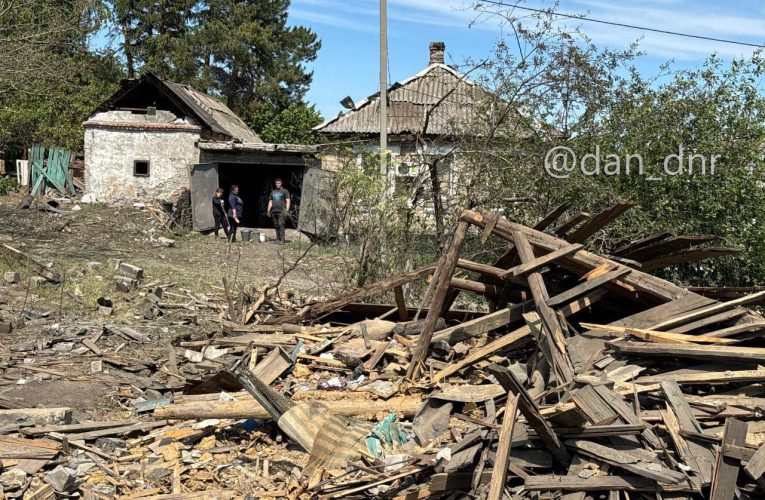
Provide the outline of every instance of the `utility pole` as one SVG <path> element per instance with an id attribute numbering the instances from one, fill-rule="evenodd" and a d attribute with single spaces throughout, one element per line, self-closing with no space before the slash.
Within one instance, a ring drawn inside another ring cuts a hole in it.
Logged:
<path id="1" fill-rule="evenodd" d="M 387 50 L 387 0 L 380 0 L 380 71 L 379 75 L 380 95 L 380 115 L 379 119 L 380 123 L 380 174 L 387 183 L 388 172 L 387 157 L 387 61 L 388 57 Z"/>

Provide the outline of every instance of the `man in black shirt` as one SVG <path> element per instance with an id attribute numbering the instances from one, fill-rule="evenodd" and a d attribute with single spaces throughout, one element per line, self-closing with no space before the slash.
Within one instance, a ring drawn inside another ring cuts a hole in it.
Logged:
<path id="1" fill-rule="evenodd" d="M 276 232 L 276 244 L 283 245 L 285 242 L 285 226 L 286 216 L 289 212 L 291 200 L 289 191 L 283 188 L 281 178 L 275 178 L 275 189 L 270 193 L 267 211 L 268 215 L 271 216 Z"/>
<path id="2" fill-rule="evenodd" d="M 228 200 L 229 209 L 228 210 L 228 216 L 230 227 L 230 238 L 232 242 L 236 241 L 237 228 L 240 226 L 240 220 L 243 216 L 243 202 L 239 195 L 239 185 L 231 185 Z"/>

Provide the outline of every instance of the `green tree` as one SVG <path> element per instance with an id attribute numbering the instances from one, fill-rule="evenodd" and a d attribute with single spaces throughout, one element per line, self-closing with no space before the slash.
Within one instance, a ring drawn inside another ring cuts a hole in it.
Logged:
<path id="1" fill-rule="evenodd" d="M 644 216 L 634 215 L 624 221 L 645 234 L 667 228 L 681 234 L 711 234 L 724 238 L 723 245 L 740 247 L 740 256 L 682 265 L 663 271 L 664 276 L 694 284 L 745 285 L 761 284 L 765 279 L 765 258 L 761 251 L 765 242 L 765 162 L 762 157 L 765 140 L 765 97 L 758 86 L 765 71 L 765 60 L 759 52 L 752 57 L 726 63 L 716 56 L 711 56 L 700 69 L 677 72 L 666 83 L 649 85 L 636 76 L 624 86 L 609 115 L 602 125 L 601 149 L 619 154 L 639 153 L 643 160 L 646 175 L 622 175 L 600 181 L 621 196 L 635 200 L 641 206 Z M 671 157 L 665 169 L 664 163 L 669 155 L 680 155 L 680 147 L 684 160 L 681 166 L 677 157 Z M 718 155 L 713 172 L 711 161 L 713 155 Z M 660 179 L 652 182 L 648 177 Z"/>
<path id="2" fill-rule="evenodd" d="M 287 27 L 289 0 L 209 0 L 201 7 L 198 17 L 198 28 L 194 32 L 191 45 L 195 51 L 200 69 L 198 77 L 202 88 L 225 97 L 227 104 L 235 111 L 245 116 L 256 111 L 261 106 L 271 106 L 280 111 L 302 100 L 312 79 L 312 72 L 306 70 L 305 63 L 314 60 L 320 47 L 320 43 L 316 34 L 308 28 L 297 26 Z"/>
<path id="3" fill-rule="evenodd" d="M 323 119 L 315 108 L 300 102 L 278 112 L 270 108 L 261 107 L 261 110 L 251 122 L 252 127 L 260 131 L 260 136 L 265 142 L 274 143 L 299 144 L 315 144 L 318 139 L 317 134 L 313 131 L 314 127 L 322 123 Z"/>
<path id="4" fill-rule="evenodd" d="M 11 0 L 0 8 L 0 74 L 0 148 L 8 158 L 18 157 L 24 149 L 34 142 L 68 147 L 76 151 L 81 150 L 82 142 L 81 124 L 100 101 L 113 92 L 122 73 L 117 57 L 109 51 L 98 52 L 90 51 L 87 40 L 100 26 L 106 15 L 98 3 L 91 1 L 19 1 Z"/>
<path id="5" fill-rule="evenodd" d="M 139 67 L 152 71 L 165 78 L 176 76 L 185 68 L 184 58 L 188 56 L 187 39 L 196 20 L 195 8 L 197 0 L 113 0 L 111 4 L 113 29 L 118 31 L 122 40 L 122 50 L 125 56 L 126 69 L 129 78 L 134 78 Z"/>
<path id="6" fill-rule="evenodd" d="M 162 78 L 192 85 L 199 89 L 222 98 L 235 112 L 244 117 L 271 113 L 278 114 L 302 100 L 312 79 L 312 74 L 304 65 L 314 60 L 320 47 L 317 35 L 307 27 L 287 26 L 289 0 L 181 0 L 114 0 L 113 24 L 122 36 L 128 76 L 132 77 L 141 68 L 149 69 Z"/>

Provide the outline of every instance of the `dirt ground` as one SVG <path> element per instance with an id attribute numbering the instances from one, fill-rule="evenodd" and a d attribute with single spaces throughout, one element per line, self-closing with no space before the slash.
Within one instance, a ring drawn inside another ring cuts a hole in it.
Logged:
<path id="1" fill-rule="evenodd" d="M 217 240 L 213 235 L 194 232 L 174 234 L 162 227 L 149 211 L 133 208 L 116 208 L 103 205 L 78 205 L 81 209 L 73 212 L 67 204 L 59 207 L 69 213 L 64 215 L 37 210 L 16 208 L 19 196 L 0 198 L 0 241 L 9 244 L 66 274 L 73 285 L 78 281 L 74 274 L 83 269 L 96 268 L 112 259 L 118 259 L 144 268 L 147 280 L 159 279 L 196 291 L 204 291 L 212 287 L 220 287 L 224 276 L 240 285 L 255 286 L 274 283 L 310 244 L 305 236 L 294 230 L 287 230 L 287 246 L 273 244 L 274 229 L 261 230 L 267 235 L 267 242 L 237 242 L 229 248 L 223 234 Z M 286 276 L 282 283 L 284 289 L 312 298 L 331 295 L 341 282 L 342 266 L 330 253 L 315 246 L 307 259 Z M 156 241 L 159 236 L 172 238 L 177 242 L 173 248 L 162 248 Z M 10 270 L 10 263 L 0 261 L 0 271 Z"/>
<path id="2" fill-rule="evenodd" d="M 148 322 L 142 318 L 142 293 L 121 293 L 116 290 L 113 281 L 116 261 L 126 262 L 144 269 L 146 284 L 161 284 L 169 292 L 166 301 L 181 302 L 189 297 L 220 297 L 224 294 L 223 277 L 227 278 L 234 297 L 242 290 L 252 292 L 265 285 L 273 284 L 309 247 L 307 237 L 288 229 L 286 246 L 273 245 L 273 230 L 265 230 L 267 242 L 237 242 L 229 247 L 226 238 L 192 232 L 174 233 L 164 228 L 149 210 L 131 207 L 117 208 L 104 205 L 78 205 L 80 210 L 72 210 L 74 203 L 60 205 L 65 214 L 17 208 L 21 196 L 0 197 L 0 240 L 61 273 L 62 284 L 48 284 L 23 265 L 0 255 L 0 278 L 7 271 L 18 271 L 22 278 L 19 284 L 4 288 L 0 282 L 0 316 L 20 317 L 23 309 L 29 317 L 39 317 L 46 326 L 37 328 L 34 323 L 9 335 L 0 335 L 0 357 L 30 348 L 39 342 L 57 342 L 61 331 L 48 331 L 50 322 L 57 321 L 68 331 L 95 331 L 119 323 L 149 330 L 163 344 L 181 339 L 205 339 L 219 331 L 222 314 L 213 310 L 192 313 L 181 308 L 168 310 L 161 318 Z M 31 406 L 58 404 L 97 414 L 120 409 L 105 384 L 66 380 L 32 381 L 19 386 L 17 378 L 11 377 L 12 382 L 0 383 L 0 397 L 11 398 L 16 405 Z M 343 265 L 334 254 L 326 249 L 311 247 L 308 255 L 282 281 L 278 290 L 294 304 L 330 296 L 341 287 Z M 114 310 L 109 318 L 98 314 L 97 301 L 101 296 L 113 300 Z M 156 241 L 160 236 L 175 239 L 175 247 L 163 247 Z M 85 377 L 89 367 L 63 366 Z"/>

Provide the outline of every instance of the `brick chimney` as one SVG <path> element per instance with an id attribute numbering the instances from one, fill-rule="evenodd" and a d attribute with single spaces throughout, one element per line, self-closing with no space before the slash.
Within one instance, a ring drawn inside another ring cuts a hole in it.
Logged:
<path id="1" fill-rule="evenodd" d="M 436 64 L 444 64 L 445 42 L 431 42 L 429 46 L 430 58 L 429 65 Z"/>

